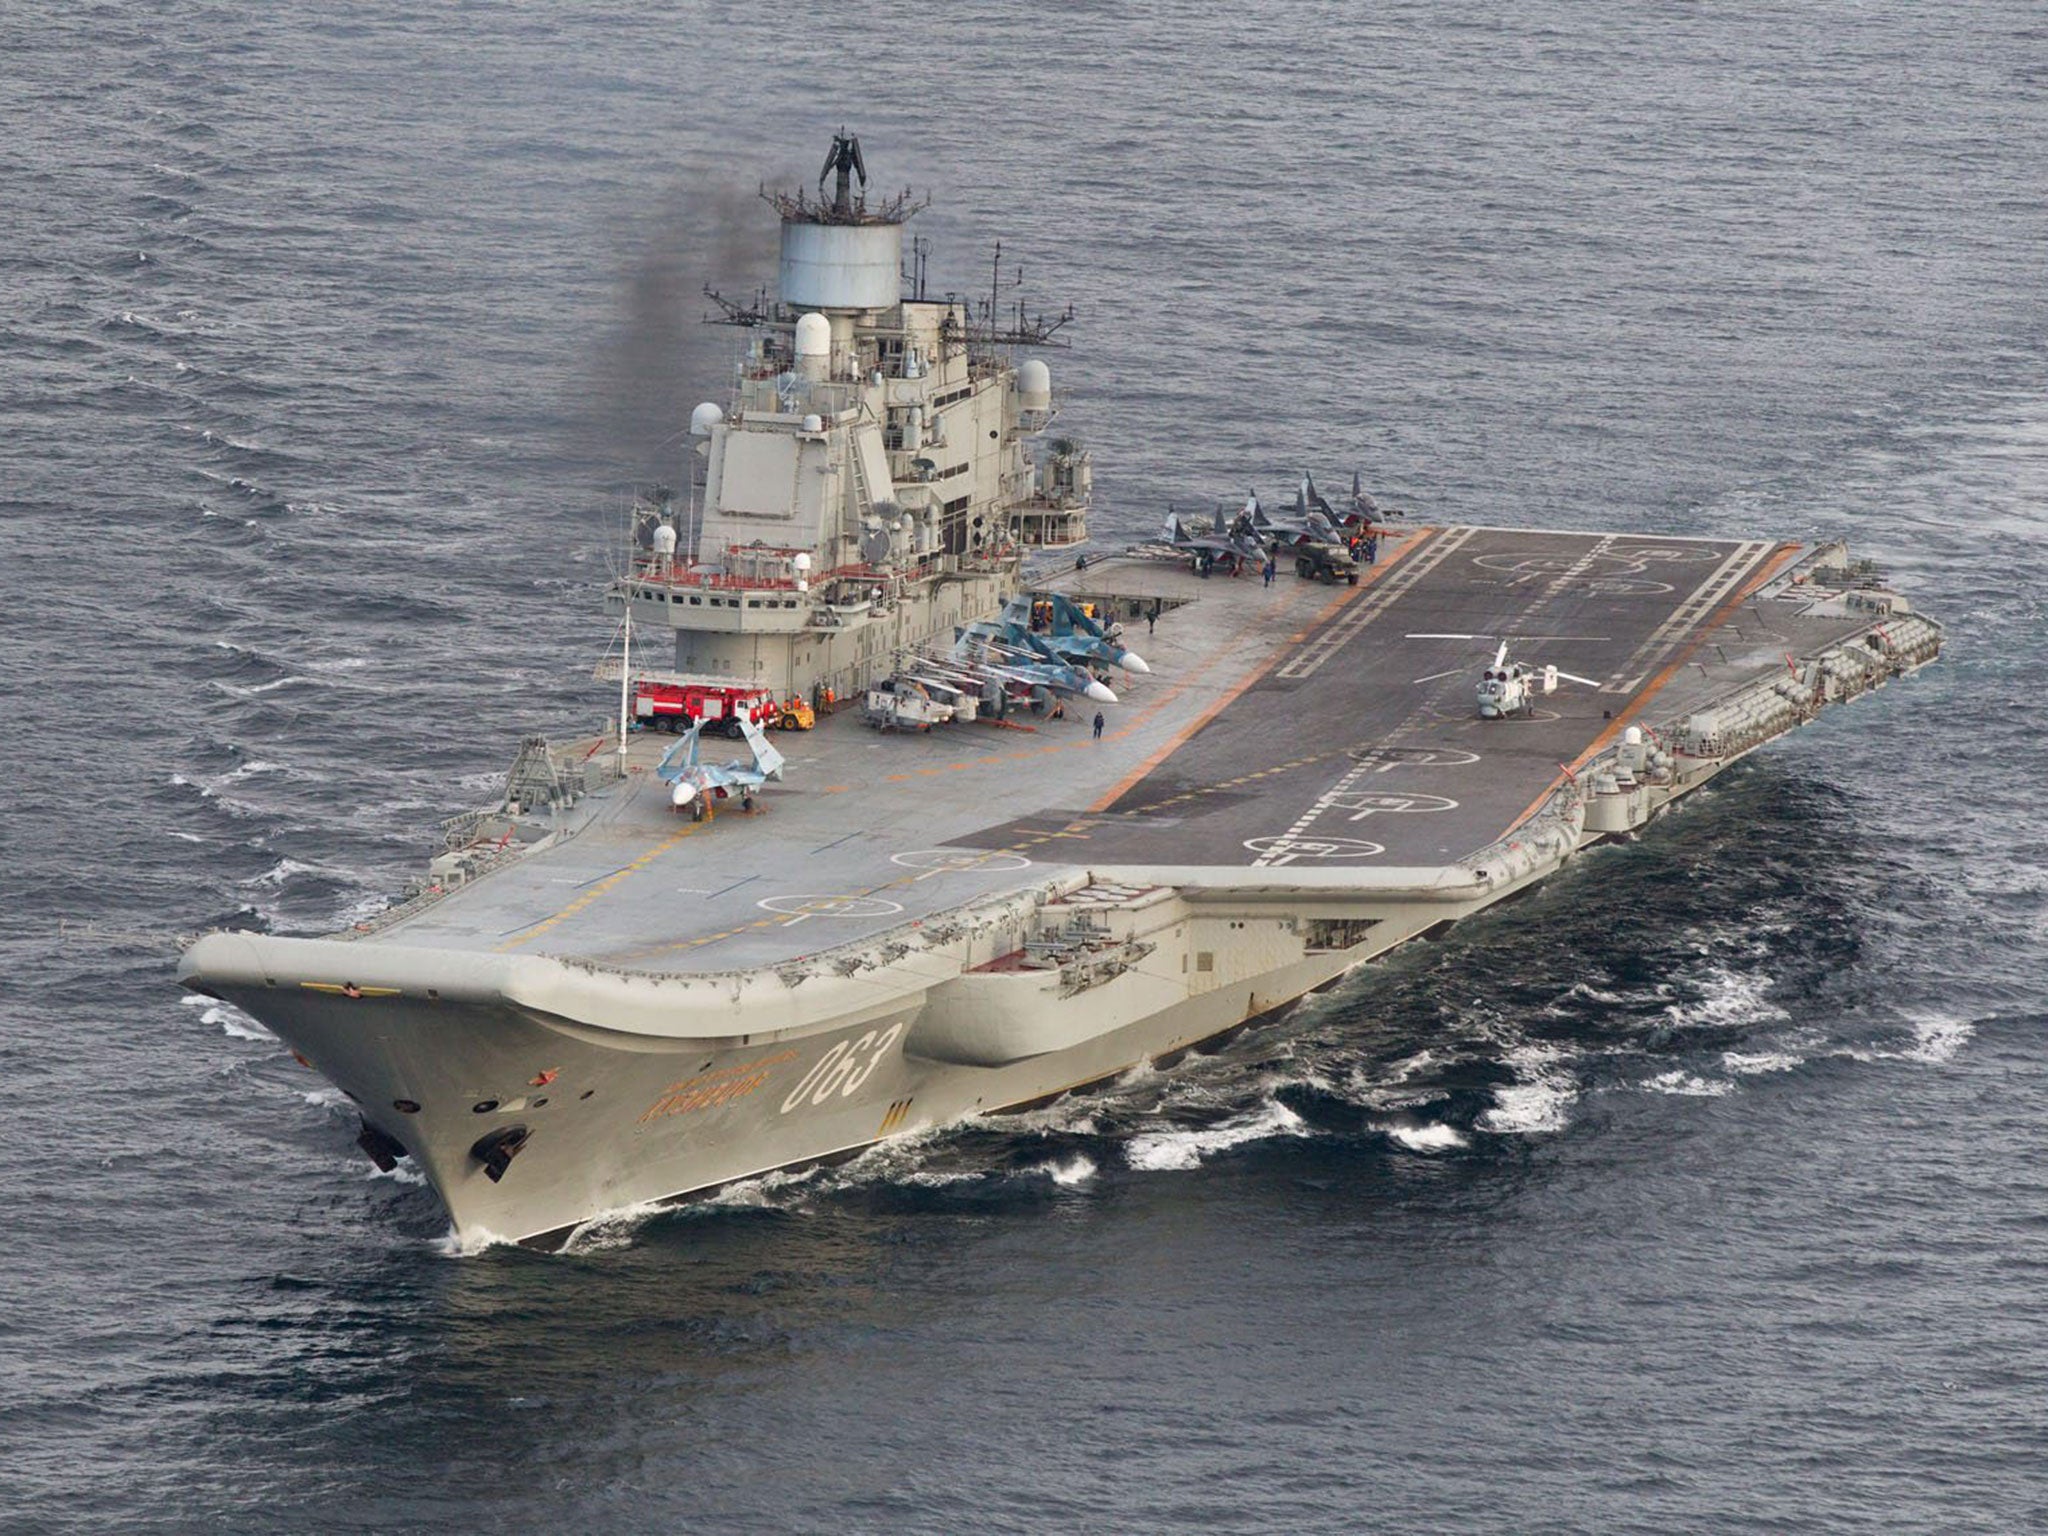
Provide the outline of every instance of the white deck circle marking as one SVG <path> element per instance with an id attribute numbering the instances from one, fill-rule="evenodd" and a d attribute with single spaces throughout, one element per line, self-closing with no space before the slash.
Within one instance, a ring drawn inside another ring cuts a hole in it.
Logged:
<path id="1" fill-rule="evenodd" d="M 1351 813 L 1347 819 L 1354 821 L 1376 814 L 1435 813 L 1457 808 L 1459 802 L 1441 796 L 1387 792 L 1346 791 L 1331 794 L 1326 801 L 1332 809 Z"/>
<path id="2" fill-rule="evenodd" d="M 1508 586 L 1521 586 L 1546 580 L 1564 583 L 1591 595 L 1621 596 L 1649 596 L 1674 592 L 1670 584 L 1644 578 L 1647 562 L 1633 558 L 1634 551 L 1608 551 L 1574 557 L 1529 553 L 1499 553 L 1473 557 L 1474 565 L 1509 577 Z M 1608 563 L 1601 565 L 1586 564 L 1589 559 Z"/>
<path id="3" fill-rule="evenodd" d="M 1384 773 L 1406 767 L 1451 767 L 1472 765 L 1481 761 L 1481 755 L 1467 750 L 1448 748 L 1409 748 L 1364 746 L 1350 749 L 1347 755 L 1359 763 L 1371 765 L 1374 773 Z"/>
<path id="4" fill-rule="evenodd" d="M 1690 562 L 1714 559 L 1718 551 L 1714 549 L 1688 548 L 1660 545 L 1632 546 L 1617 553 L 1630 559 L 1664 562 Z"/>
<path id="5" fill-rule="evenodd" d="M 815 917 L 857 919 L 881 917 L 901 913 L 904 909 L 900 904 L 877 897 L 820 895 L 790 895 L 762 899 L 756 903 L 759 908 L 800 921 Z"/>
<path id="6" fill-rule="evenodd" d="M 891 862 L 903 867 L 937 873 L 986 871 L 991 872 L 1013 872 L 1030 867 L 1032 861 L 1025 856 L 1006 850 L 927 849 L 899 853 L 891 856 Z"/>
<path id="7" fill-rule="evenodd" d="M 1358 839 L 1323 836 L 1300 836 L 1283 833 L 1244 840 L 1243 847 L 1274 863 L 1283 863 L 1298 859 L 1340 859 L 1373 857 L 1386 852 L 1383 845 Z"/>

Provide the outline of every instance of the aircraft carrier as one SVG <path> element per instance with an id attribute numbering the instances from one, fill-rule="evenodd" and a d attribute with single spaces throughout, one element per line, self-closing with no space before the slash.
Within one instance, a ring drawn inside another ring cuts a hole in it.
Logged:
<path id="1" fill-rule="evenodd" d="M 841 697 L 898 670 L 928 637 L 1017 593 L 1067 596 L 1143 645 L 1150 671 L 1100 669 L 1117 702 L 1030 714 L 917 731 L 873 731 L 849 710 L 778 738 L 787 768 L 753 803 L 692 821 L 655 770 L 672 741 L 620 727 L 571 744 L 527 743 L 498 806 L 461 821 L 421 887 L 377 920 L 324 940 L 216 932 L 187 951 L 179 980 L 254 1014 L 360 1107 L 365 1151 L 384 1164 L 409 1156 L 445 1201 L 462 1244 L 560 1242 L 582 1223 L 1093 1085 L 1278 1014 L 1362 964 L 1543 880 L 1592 843 L 1625 836 L 1762 744 L 1935 658 L 1942 632 L 1841 546 L 1456 525 L 1389 530 L 1358 584 L 1214 573 L 1174 551 L 1138 549 L 1033 581 L 1022 565 L 1029 546 L 1068 542 L 1086 508 L 1073 483 L 1031 479 L 1007 434 L 1049 421 L 1043 389 L 975 343 L 964 308 L 922 316 L 874 303 L 823 333 L 789 312 L 762 316 L 820 357 L 816 379 L 757 343 L 757 395 L 709 424 L 704 520 L 674 519 L 610 594 L 614 611 L 646 609 L 690 647 L 744 634 L 754 678 Z M 893 391 L 911 368 L 919 400 L 981 391 L 997 453 L 954 479 L 968 497 L 916 494 L 945 473 Z M 748 544 L 717 530 L 775 513 L 756 488 L 730 507 L 716 476 L 727 433 L 789 437 L 743 456 L 759 484 L 796 477 L 787 516 L 820 532 Z M 791 552 L 844 534 L 861 567 L 796 564 Z M 1525 696 L 1484 719 L 1478 690 L 1512 668 Z M 688 597 L 731 597 L 716 627 L 692 630 Z M 814 451 L 824 496 L 807 513 L 801 466 Z M 872 621 L 888 643 L 843 642 Z M 763 577 L 761 550 L 792 563 Z"/>

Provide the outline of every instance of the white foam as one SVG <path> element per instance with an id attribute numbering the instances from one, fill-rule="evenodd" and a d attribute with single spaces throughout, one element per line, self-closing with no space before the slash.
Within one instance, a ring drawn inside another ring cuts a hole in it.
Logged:
<path id="1" fill-rule="evenodd" d="M 201 1015 L 200 1023 L 219 1026 L 224 1034 L 232 1038 L 254 1041 L 275 1041 L 276 1037 L 247 1014 L 229 1004 L 214 1002 Z"/>
<path id="2" fill-rule="evenodd" d="M 1054 1184 L 1064 1187 L 1076 1187 L 1092 1179 L 1098 1170 L 1095 1162 L 1084 1154 L 1076 1154 L 1066 1159 L 1050 1161 L 1036 1166 L 1031 1172 L 1045 1174 Z"/>
<path id="3" fill-rule="evenodd" d="M 1418 1124 L 1392 1124 L 1380 1128 L 1397 1144 L 1411 1151 L 1429 1153 L 1459 1149 L 1469 1145 L 1468 1138 L 1454 1127 L 1439 1123 Z"/>
<path id="4" fill-rule="evenodd" d="M 1722 1062 L 1725 1069 L 1737 1075 L 1754 1075 L 1790 1071 L 1803 1064 L 1804 1058 L 1794 1054 L 1774 1051 L 1746 1052 L 1723 1052 Z"/>
<path id="5" fill-rule="evenodd" d="M 1417 1073 L 1437 1065 L 1437 1059 L 1432 1051 L 1424 1049 L 1415 1054 L 1389 1065 L 1375 1075 L 1380 1084 L 1389 1085 L 1404 1083 Z"/>
<path id="6" fill-rule="evenodd" d="M 304 678 L 293 675 L 288 675 L 266 683 L 242 688 L 220 680 L 213 680 L 211 686 L 226 694 L 237 697 L 250 697 L 267 693 L 282 687 L 305 682 Z"/>
<path id="7" fill-rule="evenodd" d="M 1901 1059 L 1930 1064 L 1941 1064 L 1952 1060 L 1974 1034 L 1974 1026 L 1970 1021 L 1932 1013 L 1908 1014 L 1908 1019 L 1914 1035 L 1914 1044 L 1895 1054 Z"/>
<path id="8" fill-rule="evenodd" d="M 1495 1134 L 1531 1134 L 1561 1131 L 1568 1121 L 1568 1110 L 1578 1095 L 1578 1085 L 1558 1067 L 1561 1053 L 1549 1047 L 1523 1046 L 1508 1052 L 1508 1062 L 1520 1075 L 1522 1080 L 1495 1089 L 1495 1105 L 1477 1118 L 1476 1129 Z"/>
<path id="9" fill-rule="evenodd" d="M 1648 1091 L 1676 1096 L 1709 1097 L 1725 1096 L 1733 1090 L 1733 1084 L 1727 1081 L 1709 1080 L 1681 1070 L 1668 1071 L 1650 1079 L 1643 1085 Z"/>
<path id="10" fill-rule="evenodd" d="M 1300 1136 L 1310 1134 L 1301 1118 L 1276 1100 L 1269 1100 L 1256 1111 L 1202 1130 L 1180 1130 L 1149 1133 L 1132 1138 L 1124 1150 L 1129 1166 L 1140 1171 L 1174 1171 L 1195 1168 L 1209 1155 L 1239 1144 L 1281 1135 Z"/>
<path id="11" fill-rule="evenodd" d="M 464 1241 L 452 1227 L 439 1238 L 431 1240 L 429 1246 L 439 1257 L 453 1259 L 475 1257 L 492 1248 L 512 1245 L 512 1240 L 485 1229 Z"/>
<path id="12" fill-rule="evenodd" d="M 1846 1047 L 1833 1053 L 1859 1062 L 1902 1061 L 1938 1065 L 1951 1061 L 1975 1032 L 1974 1024 L 1969 1021 L 1924 1011 L 1905 1015 L 1913 1036 L 1913 1043 L 1900 1049 L 1877 1049 Z"/>
<path id="13" fill-rule="evenodd" d="M 643 1225 L 667 1209 L 651 1202 L 641 1202 L 607 1211 L 576 1226 L 557 1252 L 566 1256 L 619 1250 L 631 1246 Z"/>
<path id="14" fill-rule="evenodd" d="M 329 1086 L 300 1092 L 300 1096 L 308 1106 L 323 1109 L 334 1109 L 345 1105 L 348 1101 L 340 1089 Z"/>
<path id="15" fill-rule="evenodd" d="M 1730 1028 L 1787 1020 L 1790 1014 L 1766 997 L 1774 978 L 1761 972 L 1739 972 L 1716 966 L 1696 983 L 1702 995 L 1693 1001 L 1668 1004 L 1664 1012 L 1674 1028 Z"/>

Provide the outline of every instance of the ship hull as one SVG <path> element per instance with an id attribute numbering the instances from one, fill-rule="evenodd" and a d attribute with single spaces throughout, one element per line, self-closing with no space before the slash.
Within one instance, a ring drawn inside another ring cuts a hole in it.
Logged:
<path id="1" fill-rule="evenodd" d="M 1302 891 L 1253 902 L 1233 901 L 1194 921 L 1177 906 L 1135 940 L 1166 958 L 1174 927 L 1224 981 L 1191 993 L 1173 963 L 1127 970 L 1079 994 L 1066 994 L 1055 971 L 966 974 L 926 991 L 764 1038 L 664 1037 L 548 1013 L 506 996 L 430 1000 L 414 986 L 391 987 L 357 954 L 348 990 L 276 982 L 295 968 L 332 975 L 321 941 L 235 939 L 241 963 L 201 944 L 192 962 L 212 973 L 205 990 L 258 1016 L 309 1066 L 342 1089 L 374 1130 L 398 1145 L 439 1194 L 466 1252 L 506 1240 L 554 1248 L 581 1225 L 609 1214 L 683 1201 L 757 1175 L 847 1158 L 881 1142 L 1051 1100 L 1281 1015 L 1302 998 L 1404 941 L 1513 893 L 1510 885 L 1472 902 L 1405 899 L 1380 903 L 1371 938 L 1345 950 L 1307 951 L 1299 936 L 1303 912 L 1362 910 L 1355 895 L 1320 901 Z M 521 1143 L 498 1179 L 490 1177 L 484 1144 L 511 1133 Z"/>

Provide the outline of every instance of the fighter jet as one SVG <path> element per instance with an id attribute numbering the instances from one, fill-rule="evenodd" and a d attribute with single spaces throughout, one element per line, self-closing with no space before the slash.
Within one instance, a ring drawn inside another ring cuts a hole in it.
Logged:
<path id="1" fill-rule="evenodd" d="M 1297 489 L 1295 508 L 1297 516 L 1305 520 L 1310 513 L 1318 514 L 1334 523 L 1338 516 L 1329 502 L 1317 490 L 1310 472 L 1305 471 Z"/>
<path id="2" fill-rule="evenodd" d="M 1084 696 L 1099 703 L 1116 703 L 1116 694 L 1085 666 L 1063 660 L 1041 637 L 1000 622 L 982 621 L 966 626 L 960 633 L 954 654 L 956 660 L 1008 681 L 1059 694 Z"/>
<path id="3" fill-rule="evenodd" d="M 1062 593 L 1033 598 L 1025 594 L 1012 598 L 1001 613 L 1001 621 L 1013 631 L 1037 634 L 1061 659 L 1087 666 L 1098 664 L 1117 666 L 1132 674 L 1149 674 L 1151 669 L 1143 658 L 1121 644 L 1121 625 L 1102 626 Z M 1033 629 L 1034 616 L 1043 614 L 1045 626 Z"/>
<path id="4" fill-rule="evenodd" d="M 1355 527 L 1367 527 L 1383 518 L 1405 516 L 1405 511 L 1393 508 L 1382 509 L 1373 497 L 1363 489 L 1361 471 L 1355 469 L 1348 505 L 1341 512 L 1317 490 L 1311 473 L 1305 472 L 1300 483 L 1292 509 L 1292 521 L 1297 524 L 1310 524 L 1319 517 L 1335 528 L 1349 530 Z"/>
<path id="5" fill-rule="evenodd" d="M 1178 512 L 1169 507 L 1164 532 L 1165 542 L 1178 552 L 1189 553 L 1197 571 L 1204 574 L 1220 564 L 1234 575 L 1248 566 L 1263 563 L 1265 550 L 1256 528 L 1257 502 L 1253 494 L 1234 520 L 1229 517 L 1227 508 L 1218 508 L 1211 531 L 1198 531 L 1185 523 Z"/>
<path id="6" fill-rule="evenodd" d="M 703 723 L 700 718 L 667 752 L 656 767 L 656 775 L 671 787 L 671 808 L 691 808 L 693 821 L 701 821 L 711 814 L 710 802 L 739 793 L 743 809 L 752 810 L 754 792 L 770 779 L 781 780 L 785 758 L 768 740 L 757 724 L 741 716 L 740 726 L 751 753 L 751 763 L 737 760 L 722 766 L 699 763 L 699 739 Z"/>

